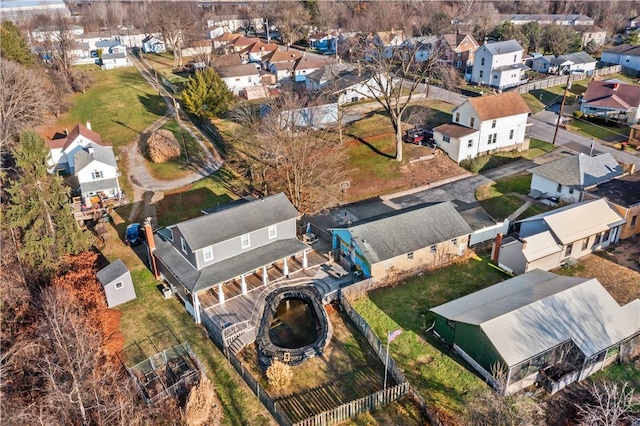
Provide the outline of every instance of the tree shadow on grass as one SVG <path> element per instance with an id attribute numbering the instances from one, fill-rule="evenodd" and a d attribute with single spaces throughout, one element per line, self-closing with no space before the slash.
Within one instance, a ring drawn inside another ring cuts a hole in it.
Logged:
<path id="1" fill-rule="evenodd" d="M 167 106 L 164 97 L 154 94 L 143 93 L 138 95 L 139 102 L 144 106 L 147 111 L 151 113 L 160 117 L 164 116 L 167 111 Z"/>
<path id="2" fill-rule="evenodd" d="M 395 155 L 384 153 L 361 137 L 351 133 L 347 133 L 346 136 L 350 137 L 358 141 L 369 148 L 372 151 L 381 156 L 391 159 L 395 159 Z"/>

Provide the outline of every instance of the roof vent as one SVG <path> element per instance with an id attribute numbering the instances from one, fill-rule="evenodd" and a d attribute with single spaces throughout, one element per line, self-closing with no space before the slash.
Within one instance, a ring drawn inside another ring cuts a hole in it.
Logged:
<path id="1" fill-rule="evenodd" d="M 87 129 L 92 130 L 91 127 L 91 125 L 89 121 L 87 121 L 86 124 Z"/>

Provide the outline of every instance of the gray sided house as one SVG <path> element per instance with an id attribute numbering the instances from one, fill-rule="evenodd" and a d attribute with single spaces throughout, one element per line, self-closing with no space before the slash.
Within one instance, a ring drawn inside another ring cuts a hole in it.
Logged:
<path id="1" fill-rule="evenodd" d="M 97 273 L 97 278 L 102 285 L 106 296 L 108 307 L 111 308 L 136 298 L 136 295 L 132 279 L 129 271 L 125 264 L 119 259 L 104 268 Z"/>
<path id="2" fill-rule="evenodd" d="M 403 273 L 423 269 L 433 269 L 447 264 L 466 253 L 472 230 L 450 202 L 444 202 L 438 204 L 407 209 L 389 216 L 374 218 L 348 227 L 331 229 L 333 248 L 339 250 L 341 262 L 347 268 L 360 271 L 367 278 L 372 278 L 376 281 L 383 281 L 393 279 L 396 273 Z"/>
<path id="3" fill-rule="evenodd" d="M 505 393 L 510 394 L 537 383 L 553 394 L 569 384 L 585 378 L 618 360 L 625 362 L 638 355 L 640 344 L 640 300 L 636 299 L 623 306 L 618 304 L 597 279 L 561 276 L 540 270 L 534 270 L 431 309 L 435 316 L 434 332 L 464 358 L 475 370 Z M 499 384 L 495 382 L 496 370 L 506 372 L 506 380 Z"/>
<path id="4" fill-rule="evenodd" d="M 165 280 L 184 303 L 186 308 L 196 322 L 200 324 L 201 312 L 206 308 L 205 304 L 224 304 L 229 294 L 243 295 L 248 293 L 248 276 L 260 272 L 264 285 L 268 284 L 270 271 L 277 265 L 284 275 L 288 274 L 287 260 L 297 257 L 305 268 L 307 260 L 306 255 L 311 248 L 296 238 L 296 224 L 299 214 L 283 193 L 256 200 L 245 202 L 161 229 L 153 238 L 147 238 L 157 276 Z M 237 290 L 232 283 L 239 283 Z"/>

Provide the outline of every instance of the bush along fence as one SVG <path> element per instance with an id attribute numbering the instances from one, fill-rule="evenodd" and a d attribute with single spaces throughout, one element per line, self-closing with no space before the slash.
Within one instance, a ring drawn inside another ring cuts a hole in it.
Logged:
<path id="1" fill-rule="evenodd" d="M 357 283 L 340 290 L 340 306 L 349 317 L 366 339 L 383 364 L 385 363 L 386 355 L 386 347 L 378 338 L 367 322 L 352 306 L 352 302 L 360 298 L 365 296 L 368 291 L 379 286 L 371 278 Z M 419 405 L 431 425 L 437 426 L 441 426 L 439 419 L 427 404 L 423 396 L 409 383 L 401 369 L 397 365 L 393 357 L 389 356 L 387 366 L 387 370 L 398 384 L 407 384 L 407 395 L 412 398 L 415 403 Z"/>

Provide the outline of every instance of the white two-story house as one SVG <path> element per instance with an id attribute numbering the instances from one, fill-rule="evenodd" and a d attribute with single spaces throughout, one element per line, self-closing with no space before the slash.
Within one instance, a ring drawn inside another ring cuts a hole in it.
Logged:
<path id="1" fill-rule="evenodd" d="M 221 78 L 226 84 L 230 91 L 232 91 L 237 96 L 242 89 L 257 86 L 261 86 L 260 73 L 255 64 L 251 63 L 241 65 L 224 67 L 220 67 L 216 69 Z"/>
<path id="2" fill-rule="evenodd" d="M 516 40 L 507 40 L 509 41 L 494 42 L 486 43 L 475 52 L 471 78 L 471 82 L 501 90 L 513 87 L 518 86 L 523 78 L 523 72 L 529 69 L 522 61 L 524 50 Z"/>
<path id="3" fill-rule="evenodd" d="M 527 150 L 529 145 L 528 128 L 527 120 L 530 110 L 520 95 L 514 91 L 497 94 L 491 94 L 479 97 L 470 98 L 452 111 L 452 123 L 443 124 L 433 129 L 434 133 L 434 139 L 439 148 L 446 152 L 451 159 L 459 163 L 463 160 L 474 158 L 487 153 L 502 150 Z"/>

